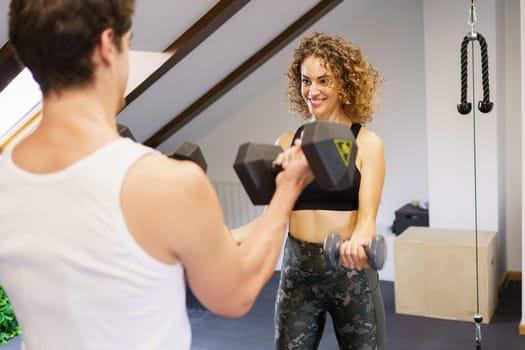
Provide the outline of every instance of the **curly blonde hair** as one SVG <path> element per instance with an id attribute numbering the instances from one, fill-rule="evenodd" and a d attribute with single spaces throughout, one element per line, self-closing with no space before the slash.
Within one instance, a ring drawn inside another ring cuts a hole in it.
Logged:
<path id="1" fill-rule="evenodd" d="M 307 120 L 311 119 L 311 115 L 301 93 L 301 64 L 308 57 L 313 55 L 320 58 L 327 69 L 331 70 L 337 82 L 339 97 L 342 102 L 344 113 L 352 122 L 363 123 L 370 122 L 376 107 L 377 91 L 380 84 L 383 80 L 378 71 L 369 63 L 358 47 L 341 37 L 315 32 L 304 37 L 300 44 L 294 51 L 287 74 L 288 86 L 286 94 L 288 98 L 290 110 L 299 114 L 302 119 Z"/>

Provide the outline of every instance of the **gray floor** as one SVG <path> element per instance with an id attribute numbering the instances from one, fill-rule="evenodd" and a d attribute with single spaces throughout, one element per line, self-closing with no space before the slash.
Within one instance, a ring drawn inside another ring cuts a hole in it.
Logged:
<path id="1" fill-rule="evenodd" d="M 278 275 L 277 273 L 264 289 L 253 308 L 246 316 L 240 319 L 229 319 L 213 315 L 201 308 L 198 302 L 189 295 L 188 304 L 193 333 L 192 350 L 267 350 L 273 348 L 273 311 Z M 381 286 L 385 300 L 387 332 L 386 337 L 387 350 L 456 350 L 475 349 L 474 331 L 475 327 L 473 322 L 452 321 L 413 316 L 399 315 L 394 312 L 394 292 L 393 283 L 382 281 Z M 502 293 L 495 313 L 490 324 L 482 324 L 482 349 L 512 350 L 525 349 L 525 336 L 517 335 L 521 314 L 521 282 L 512 282 Z M 332 350 L 338 348 L 330 322 L 327 323 L 319 350 Z M 6 345 L 0 346 L 0 350 L 20 350 L 20 339 L 14 339 Z"/>
<path id="2" fill-rule="evenodd" d="M 273 348 L 273 309 L 278 278 L 277 273 L 262 292 L 252 311 L 244 319 L 232 320 L 213 315 L 199 308 L 197 302 L 193 305 L 190 297 L 189 302 L 193 334 L 193 343 L 192 350 L 267 350 Z M 396 314 L 394 310 L 394 289 L 393 282 L 380 281 L 385 302 L 386 316 L 386 350 L 455 350 L 476 349 L 474 336 L 475 328 L 474 322 L 453 321 Z M 517 335 L 521 314 L 521 282 L 514 282 L 501 294 L 498 306 L 490 324 L 483 324 L 481 328 L 482 339 L 481 344 L 483 349 L 512 350 L 525 349 L 525 336 Z M 331 323 L 327 322 L 319 350 L 333 350 L 338 348 Z"/>

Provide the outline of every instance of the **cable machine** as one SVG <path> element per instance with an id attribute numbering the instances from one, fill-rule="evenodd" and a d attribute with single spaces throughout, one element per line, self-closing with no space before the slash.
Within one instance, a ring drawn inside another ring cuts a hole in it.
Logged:
<path id="1" fill-rule="evenodd" d="M 474 55 L 474 41 L 479 42 L 481 53 L 481 63 L 483 94 L 483 100 L 480 100 L 477 105 L 478 109 L 481 113 L 489 113 L 493 107 L 493 102 L 490 101 L 490 93 L 488 63 L 487 44 L 485 38 L 473 29 L 476 23 L 476 12 L 475 1 L 471 0 L 467 22 L 471 29 L 469 33 L 464 37 L 461 43 L 461 96 L 460 103 L 456 105 L 458 112 L 463 115 L 469 114 L 472 111 L 474 151 L 474 197 L 475 234 L 475 251 L 476 283 L 476 313 L 473 318 L 475 323 L 475 350 L 481 350 L 481 325 L 483 318 L 479 310 L 479 281 L 478 238 L 477 196 L 476 149 L 476 109 L 472 107 L 472 102 L 467 102 L 468 76 L 468 44 L 471 43 L 472 63 L 471 71 L 472 83 L 472 101 L 475 101 L 475 78 Z"/>

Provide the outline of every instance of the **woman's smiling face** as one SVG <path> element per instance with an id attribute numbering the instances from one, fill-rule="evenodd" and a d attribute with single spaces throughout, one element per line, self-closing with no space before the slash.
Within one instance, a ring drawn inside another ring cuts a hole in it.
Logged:
<path id="1" fill-rule="evenodd" d="M 301 93 L 304 100 L 308 106 L 310 112 L 315 118 L 330 121 L 336 121 L 341 114 L 344 114 L 341 101 L 339 96 L 337 83 L 331 71 L 319 57 L 311 55 L 305 58 L 301 65 Z"/>

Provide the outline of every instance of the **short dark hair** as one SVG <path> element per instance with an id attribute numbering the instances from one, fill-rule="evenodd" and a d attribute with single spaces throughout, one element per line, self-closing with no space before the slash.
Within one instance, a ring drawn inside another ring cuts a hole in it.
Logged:
<path id="1" fill-rule="evenodd" d="M 114 43 L 120 49 L 122 37 L 130 30 L 135 0 L 11 0 L 9 14 L 9 37 L 19 60 L 30 70 L 45 96 L 49 91 L 86 84 L 92 79 L 94 68 L 91 56 L 102 32 L 111 27 L 114 31 Z"/>

